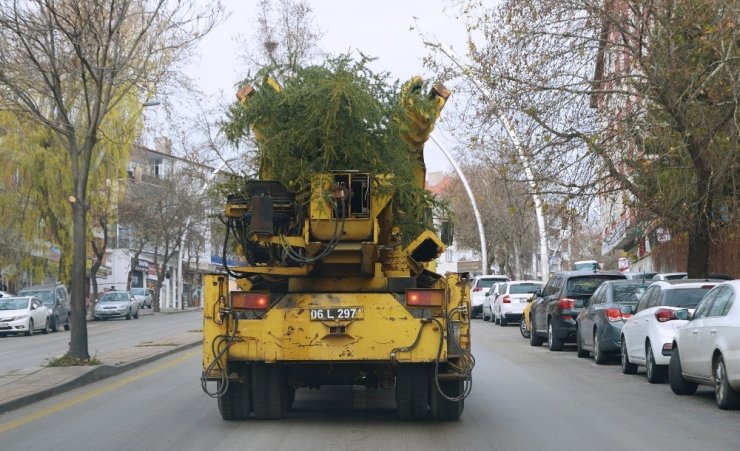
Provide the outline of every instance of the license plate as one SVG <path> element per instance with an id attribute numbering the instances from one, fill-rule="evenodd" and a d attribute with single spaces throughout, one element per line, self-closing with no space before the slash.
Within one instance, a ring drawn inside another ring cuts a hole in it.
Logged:
<path id="1" fill-rule="evenodd" d="M 310 309 L 310 320 L 315 321 L 351 320 L 357 319 L 361 319 L 362 315 L 362 307 L 343 307 L 341 308 L 314 308 Z"/>

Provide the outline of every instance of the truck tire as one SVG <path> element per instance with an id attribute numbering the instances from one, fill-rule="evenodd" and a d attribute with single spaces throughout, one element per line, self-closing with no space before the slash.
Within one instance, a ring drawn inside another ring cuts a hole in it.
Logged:
<path id="1" fill-rule="evenodd" d="M 218 408 L 223 420 L 232 421 L 241 421 L 247 419 L 252 409 L 251 397 L 249 383 L 231 380 L 225 393 L 217 399 L 218 403 Z M 248 381 L 248 365 L 242 364 L 236 364 L 232 362 L 230 366 L 232 370 L 237 372 L 241 379 Z M 218 384 L 219 390 L 221 386 L 220 380 Z"/>
<path id="2" fill-rule="evenodd" d="M 429 382 L 427 365 L 422 364 L 406 364 L 398 367 L 395 386 L 396 400 L 399 418 L 402 420 L 416 420 L 425 418 L 429 409 L 428 404 Z"/>
<path id="3" fill-rule="evenodd" d="M 267 364 L 263 362 L 259 362 L 252 365 L 252 381 L 251 386 L 252 392 L 252 404 L 253 410 L 257 419 L 267 419 L 274 420 L 281 419 L 287 407 L 287 396 L 285 372 L 285 366 L 278 364 Z"/>
<path id="4" fill-rule="evenodd" d="M 442 396 L 438 390 L 432 373 L 430 387 L 430 405 L 431 415 L 434 420 L 443 421 L 455 421 L 459 420 L 464 409 L 464 400 L 458 401 L 451 401 Z M 463 381 L 439 381 L 439 387 L 444 393 L 448 397 L 454 398 L 462 395 L 464 387 Z"/>

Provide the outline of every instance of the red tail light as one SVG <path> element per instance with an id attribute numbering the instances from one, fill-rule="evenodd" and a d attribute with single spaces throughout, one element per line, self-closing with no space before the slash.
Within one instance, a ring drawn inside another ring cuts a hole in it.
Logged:
<path id="1" fill-rule="evenodd" d="M 476 287 L 472 290 L 475 292 L 481 291 L 483 289 L 480 287 Z"/>
<path id="2" fill-rule="evenodd" d="M 509 295 L 505 295 L 502 299 L 502 302 L 505 303 L 511 303 L 511 299 Z"/>
<path id="3" fill-rule="evenodd" d="M 678 319 L 677 318 L 674 310 L 662 308 L 655 311 L 655 316 L 658 322 L 665 322 Z"/>
<path id="4" fill-rule="evenodd" d="M 606 317 L 608 321 L 612 322 L 616 322 L 629 319 L 632 315 L 628 313 L 622 313 L 619 308 L 610 308 L 606 310 Z"/>
<path id="5" fill-rule="evenodd" d="M 406 290 L 406 303 L 408 307 L 441 307 L 444 299 L 444 290 L 428 289 L 430 290 L 420 290 Z"/>
<path id="6" fill-rule="evenodd" d="M 269 292 L 254 292 L 232 291 L 231 294 L 231 304 L 233 309 L 242 310 L 266 310 L 269 306 Z"/>
<path id="7" fill-rule="evenodd" d="M 561 298 L 559 301 L 559 308 L 562 310 L 567 310 L 574 309 L 577 302 L 573 299 L 565 298 Z"/>

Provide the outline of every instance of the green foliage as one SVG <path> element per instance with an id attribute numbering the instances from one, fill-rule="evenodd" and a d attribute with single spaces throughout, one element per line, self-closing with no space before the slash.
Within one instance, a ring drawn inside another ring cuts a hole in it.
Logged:
<path id="1" fill-rule="evenodd" d="M 0 229 L 5 237 L 13 237 L 17 245 L 13 252 L 3 252 L 0 258 L 0 266 L 12 265 L 11 273 L 19 274 L 25 272 L 32 275 L 32 281 L 42 281 L 50 276 L 69 283 L 72 260 L 72 212 L 68 198 L 73 192 L 69 154 L 55 132 L 36 123 L 25 121 L 7 111 L 0 114 L 0 124 L 6 132 L 0 144 L 0 174 L 7 183 L 4 190 L 0 191 Z M 140 117 L 141 109 L 138 100 L 131 96 L 118 104 L 101 125 L 99 142 L 94 151 L 89 179 L 88 177 L 90 213 L 95 215 L 110 211 L 112 204 L 116 202 L 118 191 L 114 189 L 125 173 L 130 149 L 141 125 Z M 57 267 L 51 267 L 46 258 L 33 258 L 32 255 L 48 255 L 50 245 L 60 249 L 61 259 Z"/>
<path id="2" fill-rule="evenodd" d="M 431 220 L 426 213 L 433 203 L 432 195 L 415 184 L 414 170 L 421 164 L 410 145 L 402 138 L 405 122 L 399 96 L 399 82 L 389 82 L 387 73 L 375 74 L 366 66 L 370 59 L 363 57 L 356 61 L 346 55 L 327 60 L 323 65 L 294 69 L 294 75 L 284 79 L 280 90 L 273 89 L 269 81 L 273 73 L 281 73 L 280 67 L 266 67 L 244 82 L 259 87 L 244 103 L 236 103 L 229 108 L 227 121 L 222 128 L 230 141 L 237 142 L 252 133 L 260 152 L 260 178 L 281 180 L 303 203 L 308 200 L 310 183 L 314 174 L 336 170 L 354 170 L 375 175 L 393 174 L 395 221 L 401 227 L 405 240 L 413 239 Z M 418 97 L 413 107 L 430 115 L 436 114 L 433 101 Z"/>

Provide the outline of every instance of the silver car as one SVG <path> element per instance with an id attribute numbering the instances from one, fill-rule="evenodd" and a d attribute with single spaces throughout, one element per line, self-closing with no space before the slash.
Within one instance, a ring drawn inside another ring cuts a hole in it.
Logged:
<path id="1" fill-rule="evenodd" d="M 138 303 L 139 308 L 152 308 L 153 294 L 153 290 L 148 288 L 131 288 L 131 292 Z"/>
<path id="2" fill-rule="evenodd" d="M 139 305 L 130 292 L 126 291 L 110 291 L 103 294 L 96 304 L 94 309 L 93 316 L 94 320 L 115 318 L 138 319 Z"/>

